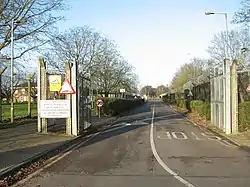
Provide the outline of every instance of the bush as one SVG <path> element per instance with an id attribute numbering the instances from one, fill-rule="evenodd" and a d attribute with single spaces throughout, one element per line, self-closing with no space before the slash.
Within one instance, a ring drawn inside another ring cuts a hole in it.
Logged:
<path id="1" fill-rule="evenodd" d="M 176 104 L 176 100 L 174 99 L 172 99 L 168 97 L 163 97 L 162 100 L 164 102 L 167 104 Z"/>
<path id="2" fill-rule="evenodd" d="M 197 112 L 202 116 L 209 120 L 210 120 L 211 116 L 211 112 L 209 111 L 211 111 L 210 107 L 210 103 L 209 102 L 205 102 L 200 100 L 193 100 L 193 102 L 192 100 L 190 104 L 191 106 L 191 110 L 193 110 Z"/>
<path id="3" fill-rule="evenodd" d="M 238 120 L 239 124 L 238 123 L 239 131 L 241 132 L 245 131 L 249 129 L 250 129 L 250 102 L 241 102 L 243 103 L 239 103 L 239 107 L 238 112 L 239 116 Z"/>
<path id="4" fill-rule="evenodd" d="M 190 102 L 191 111 L 192 110 L 198 112 L 199 114 L 209 120 L 210 120 L 211 116 L 210 109 L 210 104 L 209 102 L 205 102 L 200 100 L 194 100 Z M 186 108 L 186 106 L 185 99 L 178 99 L 173 101 L 173 100 L 171 101 L 167 99 L 162 98 L 164 99 L 162 100 L 166 103 L 170 104 L 174 104 L 178 107 L 187 109 Z"/>
<path id="5" fill-rule="evenodd" d="M 181 108 L 186 108 L 185 103 L 185 99 L 177 99 L 175 103 L 177 104 L 175 105 Z"/>
<path id="6" fill-rule="evenodd" d="M 104 102 L 104 104 L 102 108 L 101 109 L 101 114 L 112 115 L 114 115 L 113 116 L 122 114 L 122 113 L 132 109 L 141 105 L 144 103 L 142 99 L 129 99 L 111 98 L 102 98 L 102 99 Z M 95 104 L 95 109 L 98 110 L 97 106 Z"/>

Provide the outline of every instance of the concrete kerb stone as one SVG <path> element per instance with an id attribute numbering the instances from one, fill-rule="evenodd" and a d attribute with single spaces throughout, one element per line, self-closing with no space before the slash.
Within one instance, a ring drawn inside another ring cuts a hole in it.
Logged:
<path id="1" fill-rule="evenodd" d="M 31 157 L 24 161 L 19 164 L 12 167 L 9 167 L 4 170 L 0 172 L 0 181 L 5 179 L 7 177 L 11 176 L 11 175 L 16 173 L 22 169 L 22 168 L 26 168 L 33 163 L 34 163 L 40 160 L 44 157 L 50 157 L 43 160 L 47 160 L 57 155 L 61 152 L 63 152 L 63 151 L 71 146 L 74 147 L 82 137 L 83 139 L 84 137 L 93 133 L 95 133 L 90 130 L 92 129 L 91 127 L 87 129 L 83 133 L 83 134 L 73 138 L 74 139 L 69 140 L 65 143 L 63 143 L 60 145 L 45 151 Z M 113 121 L 109 122 L 111 126 L 112 125 L 118 120 L 118 118 Z M 98 127 L 97 128 L 97 129 L 102 127 L 103 126 L 107 125 L 107 123 L 105 124 L 103 124 Z M 51 154 L 53 155 L 51 156 L 47 156 Z"/>
<path id="2" fill-rule="evenodd" d="M 243 147 L 243 145 L 233 140 L 229 137 L 228 136 L 213 129 L 211 128 L 213 127 L 207 126 L 199 125 L 194 122 L 188 118 L 187 117 L 183 117 L 190 122 L 195 126 L 200 128 L 201 130 L 201 127 L 203 131 L 207 130 L 215 134 L 221 138 L 224 138 L 225 139 L 234 145 L 235 145 L 239 147 Z"/>
<path id="3" fill-rule="evenodd" d="M 221 137 L 221 138 L 225 138 L 226 139 L 231 143 L 239 147 L 245 147 L 245 146 L 232 139 L 226 135 L 217 131 L 218 130 L 212 129 L 212 128 L 208 126 L 207 129 L 217 135 Z"/>

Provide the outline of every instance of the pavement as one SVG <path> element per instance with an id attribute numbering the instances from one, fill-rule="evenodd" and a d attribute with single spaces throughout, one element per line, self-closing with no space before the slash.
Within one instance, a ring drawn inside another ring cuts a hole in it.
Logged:
<path id="1" fill-rule="evenodd" d="M 159 101 L 150 101 L 141 108 L 142 112 L 132 113 L 127 117 L 129 122 L 121 122 L 101 132 L 95 134 L 85 141 L 81 143 L 73 150 L 69 153 L 63 155 L 56 161 L 47 165 L 32 175 L 26 180 L 19 182 L 17 186 L 34 187 L 78 187 L 82 186 L 101 187 L 128 187 L 126 186 L 135 187 L 141 186 L 150 187 L 154 186 L 161 187 L 165 186 L 176 187 L 249 187 L 250 185 L 250 150 L 236 146 L 226 139 L 196 126 L 164 104 Z"/>
<path id="2" fill-rule="evenodd" d="M 48 133 L 45 134 L 37 133 L 37 123 L 33 120 L 26 124 L 21 124 L 12 126 L 8 123 L 9 127 L 8 129 L 7 125 L 0 128 L 0 174 L 36 156 L 43 153 L 57 148 L 68 143 L 77 137 L 69 136 L 61 133 L 65 133 L 65 119 L 58 119 L 56 125 L 50 124 L 48 126 Z M 112 122 L 117 118 L 113 117 L 103 117 L 99 118 L 94 116 L 92 120 L 94 127 L 98 127 L 104 124 L 108 124 Z"/>

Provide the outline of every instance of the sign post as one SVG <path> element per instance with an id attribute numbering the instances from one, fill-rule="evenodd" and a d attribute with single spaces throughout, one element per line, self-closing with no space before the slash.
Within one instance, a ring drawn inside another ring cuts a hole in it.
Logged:
<path id="1" fill-rule="evenodd" d="M 99 98 L 96 103 L 96 104 L 99 109 L 99 117 L 100 119 L 101 107 L 103 107 L 104 103 L 102 99 L 100 98 Z"/>
<path id="2" fill-rule="evenodd" d="M 120 93 L 122 93 L 122 98 L 124 98 L 125 89 L 120 89 Z"/>

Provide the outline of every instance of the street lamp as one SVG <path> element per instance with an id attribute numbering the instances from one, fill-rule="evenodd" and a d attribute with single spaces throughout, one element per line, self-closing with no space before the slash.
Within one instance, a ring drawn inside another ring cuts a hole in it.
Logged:
<path id="1" fill-rule="evenodd" d="M 223 108 L 224 114 L 223 118 L 224 122 L 224 126 L 226 134 L 231 133 L 231 126 L 230 122 L 231 114 L 230 107 L 231 109 L 230 92 L 230 66 L 227 61 L 232 59 L 227 59 L 230 57 L 229 50 L 229 33 L 228 24 L 227 13 L 221 12 L 205 12 L 205 15 L 213 15 L 217 14 L 220 15 L 224 15 L 226 24 L 226 33 L 227 37 L 226 41 L 227 49 L 227 54 L 225 54 L 225 60 L 223 64 L 223 79 L 224 85 L 225 85 L 223 90 L 224 94 L 223 101 Z"/>
<path id="2" fill-rule="evenodd" d="M 13 93 L 14 89 L 13 88 L 13 83 L 14 67 L 14 28 L 15 24 L 21 24 L 25 22 L 24 20 L 18 20 L 12 19 L 11 22 L 11 123 L 15 122 L 14 121 L 14 108 Z"/>
<path id="3" fill-rule="evenodd" d="M 228 13 L 224 12 L 205 12 L 205 15 L 224 15 L 225 19 L 226 31 L 227 39 L 227 43 L 226 41 L 227 45 L 227 57 L 229 57 L 229 45 L 228 44 L 229 40 L 229 36 L 228 21 Z"/>

